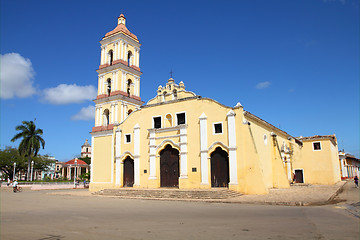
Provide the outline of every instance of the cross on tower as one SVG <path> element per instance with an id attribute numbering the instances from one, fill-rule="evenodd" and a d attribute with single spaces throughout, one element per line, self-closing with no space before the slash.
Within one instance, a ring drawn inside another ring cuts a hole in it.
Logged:
<path id="1" fill-rule="evenodd" d="M 173 73 L 174 73 L 171 69 L 170 74 L 171 79 L 173 77 Z"/>

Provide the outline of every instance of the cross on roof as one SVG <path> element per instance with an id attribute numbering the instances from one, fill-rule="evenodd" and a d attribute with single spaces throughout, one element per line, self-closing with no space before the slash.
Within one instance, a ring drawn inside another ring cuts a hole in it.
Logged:
<path id="1" fill-rule="evenodd" d="M 174 73 L 171 69 L 170 74 L 171 79 L 173 77 L 173 73 Z"/>

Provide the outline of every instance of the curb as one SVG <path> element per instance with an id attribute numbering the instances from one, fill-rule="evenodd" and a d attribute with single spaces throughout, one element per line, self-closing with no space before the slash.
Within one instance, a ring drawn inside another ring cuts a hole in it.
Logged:
<path id="1" fill-rule="evenodd" d="M 344 186 L 350 181 L 345 181 L 344 184 L 342 184 L 339 188 L 325 203 L 326 204 L 332 204 L 337 202 L 334 202 L 334 200 L 340 193 L 344 191 Z"/>

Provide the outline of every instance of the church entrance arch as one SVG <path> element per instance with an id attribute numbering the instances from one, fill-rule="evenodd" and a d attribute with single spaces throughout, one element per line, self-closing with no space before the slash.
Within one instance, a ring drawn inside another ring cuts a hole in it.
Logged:
<path id="1" fill-rule="evenodd" d="M 124 161 L 124 167 L 123 182 L 123 186 L 126 187 L 133 187 L 134 181 L 134 160 L 130 157 L 128 156 Z"/>
<path id="2" fill-rule="evenodd" d="M 172 147 L 171 145 L 167 145 L 160 153 L 160 186 L 163 187 L 178 187 L 179 171 L 179 151 L 173 148 Z"/>
<path id="3" fill-rule="evenodd" d="M 228 153 L 221 148 L 222 147 L 217 147 L 214 152 L 211 153 L 211 186 L 214 187 L 228 187 L 229 179 L 229 162 Z"/>

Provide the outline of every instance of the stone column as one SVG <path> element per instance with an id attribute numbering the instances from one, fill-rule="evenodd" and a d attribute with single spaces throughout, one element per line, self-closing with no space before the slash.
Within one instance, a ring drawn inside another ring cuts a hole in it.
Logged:
<path id="1" fill-rule="evenodd" d="M 228 121 L 228 131 L 229 151 L 229 175 L 230 180 L 229 185 L 236 185 L 238 184 L 237 177 L 237 170 L 236 145 L 236 138 L 235 117 L 235 112 L 231 110 L 230 110 L 227 115 Z"/>
<path id="2" fill-rule="evenodd" d="M 208 185 L 209 183 L 208 178 L 209 170 L 207 154 L 208 154 L 207 145 L 207 117 L 204 112 L 199 118 L 200 122 L 200 150 L 201 166 L 200 164 L 201 170 L 200 168 L 201 176 L 201 184 L 204 185 Z"/>

